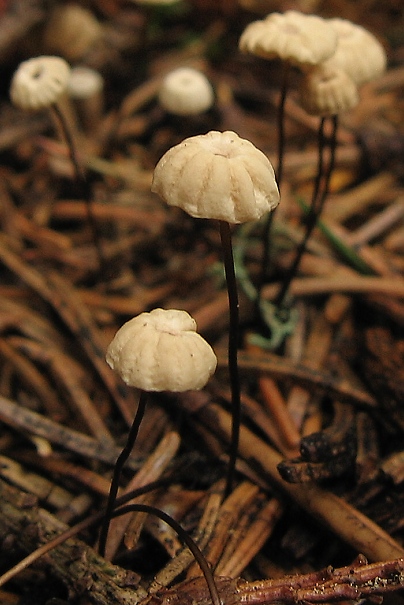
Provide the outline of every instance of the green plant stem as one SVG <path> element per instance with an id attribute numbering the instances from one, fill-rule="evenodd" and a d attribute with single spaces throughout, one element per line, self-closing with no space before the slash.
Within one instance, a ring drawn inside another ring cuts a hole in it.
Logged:
<path id="1" fill-rule="evenodd" d="M 325 130 L 326 119 L 322 118 L 320 122 L 318 137 L 318 164 L 316 177 L 313 190 L 312 198 L 308 214 L 306 220 L 306 230 L 303 239 L 299 245 L 293 262 L 287 273 L 286 277 L 275 300 L 276 306 L 281 307 L 283 304 L 289 290 L 291 283 L 297 272 L 308 242 L 320 216 L 328 195 L 330 182 L 335 163 L 336 144 L 337 140 L 336 136 L 338 128 L 338 116 L 331 116 L 332 130 L 329 143 L 330 153 L 330 157 L 325 173 L 324 170 L 324 153 L 326 145 Z M 323 180 L 323 188 L 321 186 Z"/>
<path id="2" fill-rule="evenodd" d="M 147 393 L 141 390 L 138 406 L 135 417 L 129 432 L 126 444 L 118 458 L 115 464 L 104 517 L 100 532 L 99 543 L 98 549 L 101 556 L 105 556 L 106 545 L 110 523 L 117 496 L 121 474 L 125 463 L 129 457 L 133 449 L 145 411 L 147 400 Z"/>
<path id="3" fill-rule="evenodd" d="M 80 192 L 85 203 L 88 224 L 91 230 L 93 240 L 97 253 L 99 269 L 101 271 L 105 267 L 105 263 L 96 219 L 92 207 L 88 184 L 83 170 L 78 160 L 78 156 L 76 146 L 72 135 L 63 112 L 57 103 L 51 106 L 52 112 L 60 126 L 67 145 L 75 176 L 81 191 Z"/>
<path id="4" fill-rule="evenodd" d="M 208 562 L 199 547 L 189 534 L 184 530 L 180 524 L 167 514 L 156 507 L 144 504 L 129 504 L 113 511 L 113 517 L 126 514 L 130 512 L 141 512 L 150 514 L 158 517 L 173 529 L 189 549 L 198 563 L 205 578 L 209 591 L 213 605 L 222 605 L 221 601 L 215 581 L 213 573 Z"/>
<path id="5" fill-rule="evenodd" d="M 232 490 L 238 451 L 241 416 L 240 384 L 239 380 L 238 359 L 239 308 L 237 284 L 235 270 L 232 244 L 231 229 L 229 224 L 225 221 L 220 221 L 220 232 L 229 304 L 229 333 L 228 358 L 232 405 L 232 426 L 228 468 L 225 491 L 225 496 L 228 496 Z"/>

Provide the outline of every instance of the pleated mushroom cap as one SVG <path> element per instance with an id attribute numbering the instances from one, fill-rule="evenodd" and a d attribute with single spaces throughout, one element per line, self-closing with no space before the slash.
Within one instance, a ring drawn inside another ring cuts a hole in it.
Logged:
<path id="1" fill-rule="evenodd" d="M 236 133 L 229 131 L 223 132 L 211 131 L 209 133 L 188 138 L 168 151 L 160 160 L 155 168 L 152 185 L 152 190 L 160 196 L 167 204 L 179 207 L 195 218 L 207 218 L 221 220 L 231 223 L 240 223 L 257 220 L 264 214 L 274 209 L 279 204 L 279 194 L 272 165 L 266 156 L 249 141 L 241 138 Z"/>
<path id="2" fill-rule="evenodd" d="M 324 19 L 316 15 L 308 15 L 292 9 L 283 13 L 271 13 L 264 19 L 250 23 L 241 35 L 239 46 L 241 51 L 250 53 L 266 59 L 280 59 L 303 69 L 319 64 L 329 58 L 335 51 L 337 44 L 337 35 L 333 27 Z"/>
<path id="3" fill-rule="evenodd" d="M 55 103 L 66 90 L 70 74 L 70 67 L 66 61 L 60 57 L 52 56 L 41 56 L 27 60 L 20 64 L 13 76 L 10 89 L 10 97 L 14 105 L 24 110 L 38 110 L 49 107 Z"/>
<path id="4" fill-rule="evenodd" d="M 210 346 L 196 331 L 196 322 L 187 312 L 180 310 L 166 310 L 158 308 L 141 314 L 125 323 L 118 331 L 107 349 L 106 361 L 121 377 L 126 384 L 147 391 L 164 391 L 181 392 L 189 390 L 198 390 L 204 387 L 216 368 L 217 362 L 215 354 Z"/>
<path id="5" fill-rule="evenodd" d="M 334 29 L 338 40 L 336 51 L 327 62 L 330 66 L 344 70 L 356 84 L 358 86 L 378 77 L 385 71 L 387 60 L 385 51 L 382 45 L 375 36 L 361 26 L 353 23 L 349 20 L 338 18 L 327 19 L 328 24 Z"/>
<path id="6" fill-rule="evenodd" d="M 357 105 L 359 101 L 359 96 L 358 89 L 355 83 L 348 75 L 345 71 L 331 66 L 327 64 L 321 64 L 313 69 L 304 76 L 300 84 L 300 100 L 301 104 L 308 113 L 324 117 L 338 115 L 351 109 Z"/>

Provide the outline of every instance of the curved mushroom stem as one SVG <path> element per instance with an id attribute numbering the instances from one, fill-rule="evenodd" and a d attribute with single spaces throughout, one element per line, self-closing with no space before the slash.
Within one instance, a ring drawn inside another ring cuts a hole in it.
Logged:
<path id="1" fill-rule="evenodd" d="M 232 404 L 232 426 L 228 468 L 225 491 L 225 496 L 228 496 L 232 490 L 233 483 L 238 452 L 239 438 L 241 419 L 241 406 L 238 361 L 239 310 L 238 294 L 234 263 L 232 244 L 231 229 L 229 223 L 225 221 L 220 221 L 220 233 L 227 287 L 229 304 L 229 332 L 228 359 Z"/>
<path id="2" fill-rule="evenodd" d="M 282 80 L 281 93 L 277 113 L 277 129 L 278 139 L 277 162 L 276 177 L 279 191 L 280 190 L 283 176 L 283 172 L 285 149 L 285 105 L 289 86 L 290 64 L 285 62 L 282 68 Z M 276 210 L 275 208 L 268 216 L 264 225 L 263 240 L 263 254 L 261 266 L 260 279 L 258 287 L 258 292 L 260 297 L 262 288 L 267 278 L 270 265 L 271 241 L 271 237 L 273 221 Z"/>
<path id="3" fill-rule="evenodd" d="M 78 160 L 78 156 L 76 146 L 71 132 L 69 128 L 63 112 L 56 102 L 50 108 L 60 126 L 68 148 L 70 159 L 72 163 L 75 177 L 80 188 L 80 192 L 85 203 L 87 218 L 92 234 L 93 241 L 96 249 L 98 260 L 99 270 L 101 271 L 105 265 L 97 224 L 91 203 L 88 185 L 86 179 L 84 172 Z"/>
<path id="4" fill-rule="evenodd" d="M 289 270 L 275 301 L 276 306 L 281 307 L 289 290 L 290 285 L 297 272 L 302 257 L 306 249 L 307 243 L 313 231 L 320 216 L 329 192 L 330 181 L 335 163 L 335 156 L 337 140 L 338 120 L 338 116 L 331 116 L 332 130 L 329 142 L 330 156 L 326 170 L 324 174 L 324 153 L 326 146 L 325 128 L 326 118 L 322 118 L 320 123 L 318 135 L 318 162 L 317 173 L 314 186 L 311 203 L 306 219 L 306 230 L 303 239 L 298 247 L 294 260 Z M 322 176 L 323 178 L 323 186 L 321 190 Z"/>
<path id="5" fill-rule="evenodd" d="M 98 549 L 101 556 L 105 556 L 106 545 L 109 527 L 112 517 L 118 491 L 120 478 L 123 468 L 133 449 L 145 411 L 147 400 L 147 393 L 141 390 L 137 411 L 128 435 L 127 441 L 115 464 L 104 517 L 100 532 L 99 543 Z"/>
<path id="6" fill-rule="evenodd" d="M 285 108 L 287 93 L 289 86 L 290 64 L 286 61 L 283 66 L 281 94 L 278 108 L 277 117 L 278 145 L 278 164 L 276 172 L 277 183 L 279 188 L 281 184 L 283 176 L 283 171 L 285 144 Z"/>
<path id="7" fill-rule="evenodd" d="M 158 517 L 173 529 L 189 549 L 198 563 L 205 578 L 209 591 L 213 605 L 222 605 L 221 601 L 212 571 L 207 560 L 198 546 L 188 533 L 184 530 L 180 524 L 167 514 L 156 507 L 144 504 L 140 504 L 134 503 L 123 506 L 113 512 L 112 515 L 114 517 L 125 514 L 129 512 L 144 512 Z"/>

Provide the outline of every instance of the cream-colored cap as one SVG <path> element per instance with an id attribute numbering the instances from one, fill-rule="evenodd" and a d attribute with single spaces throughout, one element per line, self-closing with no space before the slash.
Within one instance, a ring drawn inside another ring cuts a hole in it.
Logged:
<path id="1" fill-rule="evenodd" d="M 357 105 L 359 101 L 359 95 L 357 86 L 353 80 L 342 70 L 325 63 L 314 68 L 304 76 L 300 84 L 300 100 L 303 107 L 308 113 L 325 117 L 328 116 L 338 115 L 351 109 Z"/>
<path id="2" fill-rule="evenodd" d="M 70 67 L 66 61 L 60 57 L 50 56 L 42 56 L 30 59 L 20 64 L 13 76 L 10 89 L 10 97 L 14 105 L 24 110 L 37 110 L 48 107 L 55 103 L 66 90 L 70 74 Z"/>
<path id="3" fill-rule="evenodd" d="M 200 114 L 211 108 L 214 102 L 214 95 L 212 86 L 206 76 L 201 72 L 195 69 L 187 67 L 182 67 L 174 70 L 167 74 L 163 80 L 159 93 L 159 101 L 162 107 L 167 111 L 175 115 L 183 116 Z"/>
<path id="4" fill-rule="evenodd" d="M 223 132 L 211 131 L 209 133 L 188 138 L 168 151 L 160 160 L 155 169 L 151 189 L 170 205 L 179 207 L 195 218 L 208 218 L 222 220 L 232 223 L 240 223 L 259 219 L 265 213 L 274 209 L 279 204 L 279 194 L 272 165 L 266 156 L 249 141 L 241 138 L 236 133 L 229 131 Z"/>
<path id="5" fill-rule="evenodd" d="M 84 66 L 72 67 L 68 82 L 67 91 L 70 97 L 74 99 L 87 99 L 101 92 L 104 86 L 104 79 L 100 73 L 94 69 Z"/>
<path id="6" fill-rule="evenodd" d="M 124 324 L 118 331 L 107 349 L 106 358 L 108 364 L 119 374 L 126 384 L 147 391 L 166 391 L 181 392 L 189 390 L 198 390 L 204 387 L 216 369 L 217 359 L 211 347 L 196 331 L 196 321 L 184 310 L 166 310 L 158 308 L 141 314 Z"/>
<path id="7" fill-rule="evenodd" d="M 308 15 L 292 9 L 283 13 L 271 13 L 264 19 L 250 23 L 243 32 L 239 44 L 240 50 L 268 59 L 273 59 L 277 58 L 302 68 L 313 66 L 328 59 L 335 51 L 337 44 L 337 35 L 333 27 L 324 19 L 316 15 Z"/>
<path id="8" fill-rule="evenodd" d="M 358 86 L 378 77 L 385 71 L 386 67 L 387 59 L 385 51 L 381 43 L 377 40 L 375 36 L 361 26 L 355 24 L 348 20 L 339 18 L 328 19 L 328 23 L 332 26 L 338 37 L 338 42 L 336 50 L 332 57 L 328 60 L 330 65 L 344 70 Z"/>

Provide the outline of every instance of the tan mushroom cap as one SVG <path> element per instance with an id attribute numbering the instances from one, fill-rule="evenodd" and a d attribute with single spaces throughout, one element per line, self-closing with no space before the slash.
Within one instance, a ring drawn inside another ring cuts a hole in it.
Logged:
<path id="1" fill-rule="evenodd" d="M 180 67 L 167 74 L 163 80 L 159 93 L 159 101 L 162 107 L 167 111 L 175 115 L 183 116 L 200 114 L 210 109 L 214 102 L 214 95 L 212 86 L 206 76 L 201 72 L 195 69 L 188 67 Z"/>
<path id="2" fill-rule="evenodd" d="M 195 218 L 207 218 L 221 220 L 231 223 L 240 223 L 259 219 L 264 214 L 274 209 L 279 204 L 279 194 L 272 165 L 266 156 L 249 141 L 241 138 L 236 133 L 229 131 L 223 132 L 211 131 L 209 133 L 188 138 L 168 151 L 160 160 L 155 168 L 152 185 L 152 191 L 156 192 L 164 201 L 170 205 L 179 207 Z"/>
<path id="3" fill-rule="evenodd" d="M 184 310 L 166 310 L 159 308 L 141 314 L 124 324 L 118 331 L 107 349 L 106 358 L 108 364 L 119 374 L 126 384 L 147 391 L 164 391 L 181 392 L 189 390 L 198 390 L 204 387 L 216 369 L 217 359 L 211 347 L 196 331 L 196 321 Z"/>
<path id="4" fill-rule="evenodd" d="M 316 67 L 305 75 L 300 84 L 300 100 L 303 107 L 308 113 L 325 117 L 329 116 L 338 115 L 355 107 L 359 101 L 359 95 L 357 86 L 354 82 L 343 70 L 329 66 L 327 63 Z"/>
<path id="5" fill-rule="evenodd" d="M 42 56 L 30 59 L 20 64 L 12 79 L 10 90 L 10 97 L 14 105 L 24 110 L 37 110 L 52 106 L 66 90 L 70 74 L 70 67 L 66 61 L 60 57 L 52 56 Z"/>
<path id="6" fill-rule="evenodd" d="M 240 50 L 268 59 L 273 59 L 277 58 L 302 68 L 319 64 L 329 58 L 335 51 L 337 44 L 337 35 L 333 27 L 324 19 L 316 15 L 307 15 L 294 10 L 290 10 L 283 13 L 271 13 L 265 19 L 253 22 L 248 25 L 241 36 L 239 44 Z"/>
<path id="7" fill-rule="evenodd" d="M 98 41 L 102 38 L 104 29 L 102 25 L 91 11 L 75 3 L 67 3 L 55 7 L 46 23 L 44 34 L 44 47 L 50 52 L 60 54 L 68 60 L 73 62 L 81 60 Z"/>
<path id="8" fill-rule="evenodd" d="M 330 66 L 344 70 L 358 86 L 378 77 L 385 71 L 387 60 L 385 51 L 382 45 L 376 38 L 376 37 L 364 28 L 345 19 L 337 18 L 327 20 L 338 36 L 338 44 L 335 52 L 328 61 Z"/>

